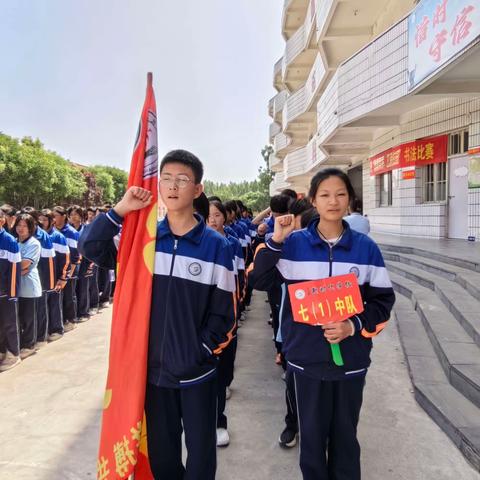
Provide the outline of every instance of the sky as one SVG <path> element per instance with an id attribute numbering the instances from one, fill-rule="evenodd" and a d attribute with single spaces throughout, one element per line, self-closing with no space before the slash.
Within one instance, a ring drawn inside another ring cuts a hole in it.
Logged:
<path id="1" fill-rule="evenodd" d="M 46 147 L 77 163 L 112 165 L 128 170 L 145 91 L 147 71 L 152 71 L 157 107 L 160 157 L 172 148 L 183 148 L 192 151 L 204 162 L 206 179 L 226 182 L 254 179 L 263 162 L 260 151 L 268 141 L 268 101 L 275 93 L 273 86 L 273 64 L 283 55 L 284 42 L 280 34 L 283 0 L 0 0 L 0 132 L 16 137 L 29 136 L 40 139 Z"/>

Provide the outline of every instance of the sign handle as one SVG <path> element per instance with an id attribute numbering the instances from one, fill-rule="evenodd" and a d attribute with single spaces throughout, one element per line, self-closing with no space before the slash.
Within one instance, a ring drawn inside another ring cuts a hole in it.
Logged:
<path id="1" fill-rule="evenodd" d="M 332 355 L 333 360 L 336 366 L 343 366 L 344 362 L 341 353 L 340 345 L 338 344 L 330 344 Z"/>

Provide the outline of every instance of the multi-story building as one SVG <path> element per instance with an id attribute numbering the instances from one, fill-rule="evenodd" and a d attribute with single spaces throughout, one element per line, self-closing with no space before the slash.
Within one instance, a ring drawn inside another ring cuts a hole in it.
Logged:
<path id="1" fill-rule="evenodd" d="M 270 189 L 273 194 L 288 186 L 306 194 L 311 176 L 320 169 L 334 165 L 347 171 L 370 219 L 372 231 L 419 236 L 480 239 L 480 3 L 475 0 L 284 0 L 281 30 L 286 41 L 284 55 L 274 64 L 274 86 L 278 93 L 269 101 L 269 112 L 273 120 L 270 129 L 270 140 L 274 147 L 269 166 L 276 173 Z"/>

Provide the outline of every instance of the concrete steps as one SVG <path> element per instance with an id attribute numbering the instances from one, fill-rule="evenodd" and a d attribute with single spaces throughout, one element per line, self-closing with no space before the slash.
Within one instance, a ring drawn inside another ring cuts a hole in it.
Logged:
<path id="1" fill-rule="evenodd" d="M 398 295 L 394 313 L 396 317 L 401 343 L 414 389 L 414 394 L 417 401 L 422 407 L 450 438 L 474 467 L 480 472 L 480 409 L 461 394 L 449 381 L 437 358 L 436 353 L 411 301 L 402 295 Z"/>
<path id="2" fill-rule="evenodd" d="M 430 257 L 428 252 L 401 246 L 382 246 L 382 250 L 397 296 L 397 301 L 394 309 L 403 350 L 406 358 L 417 401 L 438 425 L 443 429 L 473 466 L 480 472 L 480 273 L 475 263 L 449 257 L 446 263 L 444 256 L 434 253 Z"/>
<path id="3" fill-rule="evenodd" d="M 462 268 L 480 273 L 480 258 L 476 261 L 468 260 L 461 258 L 461 252 L 458 252 L 459 256 L 446 255 L 432 249 L 431 251 L 426 249 L 401 245 L 395 245 L 379 242 L 378 244 L 382 251 L 383 252 L 403 253 L 404 254 L 416 255 L 431 260 L 437 261 L 445 264 Z"/>

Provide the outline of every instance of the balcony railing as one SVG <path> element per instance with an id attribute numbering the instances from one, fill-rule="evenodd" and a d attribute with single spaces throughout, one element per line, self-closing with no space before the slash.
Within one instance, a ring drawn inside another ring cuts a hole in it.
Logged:
<path id="1" fill-rule="evenodd" d="M 288 96 L 288 92 L 285 90 L 283 90 L 276 95 L 273 100 L 273 117 L 277 119 L 277 117 L 282 111 L 286 102 Z"/>
<path id="2" fill-rule="evenodd" d="M 274 150 L 275 154 L 276 154 L 285 148 L 288 147 L 291 142 L 290 138 L 286 135 L 282 133 L 280 133 L 274 137 L 274 143 L 273 141 Z"/>
<path id="3" fill-rule="evenodd" d="M 285 178 L 290 181 L 293 177 L 311 174 L 313 169 L 325 160 L 326 156 L 323 151 L 318 148 L 318 144 L 315 136 L 307 145 L 290 153 L 285 157 L 284 164 L 284 170 Z"/>
<path id="4" fill-rule="evenodd" d="M 270 170 L 274 172 L 283 171 L 283 163 L 282 159 L 274 155 L 270 155 L 269 160 L 269 166 Z"/>
<path id="5" fill-rule="evenodd" d="M 282 70 L 283 57 L 281 57 L 274 65 L 274 76 L 281 74 Z"/>
<path id="6" fill-rule="evenodd" d="M 284 58 L 283 67 L 283 72 L 285 72 L 285 68 L 300 54 L 305 47 L 305 40 L 306 42 L 305 33 L 305 24 L 303 24 L 292 36 L 286 43 L 285 53 Z"/>
<path id="7" fill-rule="evenodd" d="M 269 116 L 273 118 L 274 114 L 274 97 L 270 99 L 268 105 L 268 112 Z"/>
<path id="8" fill-rule="evenodd" d="M 270 195 L 274 195 L 275 193 L 280 191 L 286 188 L 288 188 L 289 184 L 285 179 L 283 172 L 277 172 L 271 184 L 270 185 Z"/>
<path id="9" fill-rule="evenodd" d="M 287 126 L 293 119 L 297 117 L 301 114 L 305 112 L 306 108 L 305 86 L 303 86 L 293 94 L 288 97 L 284 108 L 282 114 L 282 121 L 283 129 L 285 130 Z"/>
<path id="10" fill-rule="evenodd" d="M 334 0 L 322 0 L 318 2 L 319 4 L 317 7 L 316 20 L 317 42 L 324 32 L 325 28 L 327 24 L 327 20 L 330 14 L 332 7 L 334 3 Z"/>
<path id="11" fill-rule="evenodd" d="M 345 62 L 339 67 L 338 86 L 338 95 L 340 102 L 338 107 L 339 123 L 348 122 L 408 94 L 408 17 L 406 17 Z"/>
<path id="12" fill-rule="evenodd" d="M 270 143 L 272 143 L 274 139 L 274 138 L 277 134 L 281 133 L 282 128 L 280 124 L 275 122 L 274 122 L 270 124 L 269 129 L 269 135 Z"/>
<path id="13" fill-rule="evenodd" d="M 339 101 L 338 96 L 338 81 L 339 71 L 337 70 L 321 97 L 317 105 L 318 142 L 323 143 L 339 125 L 338 112 Z"/>
<path id="14" fill-rule="evenodd" d="M 305 170 L 305 166 L 307 162 L 307 146 L 304 146 L 290 153 L 285 157 L 284 164 L 284 175 L 287 180 L 292 178 L 303 174 Z"/>

